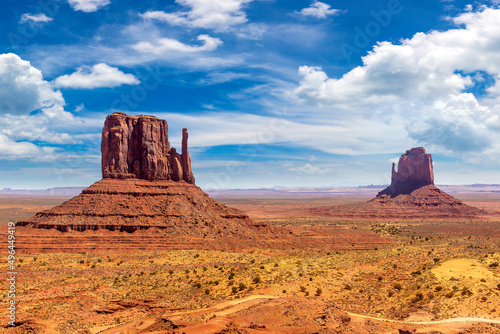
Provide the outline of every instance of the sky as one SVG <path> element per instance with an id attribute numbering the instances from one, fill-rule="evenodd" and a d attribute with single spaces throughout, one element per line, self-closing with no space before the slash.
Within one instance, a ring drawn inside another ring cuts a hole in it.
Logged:
<path id="1" fill-rule="evenodd" d="M 131 115 L 147 114 L 168 120 L 171 145 L 180 149 L 182 127 L 188 128 L 190 152 L 196 183 L 204 189 L 353 186 L 390 183 L 391 163 L 411 147 L 423 146 L 433 155 L 436 184 L 500 183 L 500 1 L 406 0 L 364 1 L 208 0 L 47 0 L 31 1 L 19 0 L 5 5 L 0 15 L 0 188 L 33 189 L 67 186 L 87 186 L 100 179 L 100 136 L 105 117 L 118 110 Z"/>

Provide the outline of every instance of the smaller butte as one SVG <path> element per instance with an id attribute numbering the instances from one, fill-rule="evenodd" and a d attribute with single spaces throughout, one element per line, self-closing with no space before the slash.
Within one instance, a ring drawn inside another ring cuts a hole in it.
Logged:
<path id="1" fill-rule="evenodd" d="M 376 197 L 366 203 L 335 206 L 311 209 L 311 213 L 319 216 L 363 218 L 369 219 L 374 218 L 387 218 L 416 219 L 462 217 L 475 217 L 485 213 L 483 210 L 467 205 L 436 187 L 434 183 L 434 175 L 431 154 L 426 153 L 424 147 L 417 147 L 406 151 L 400 158 L 397 168 L 393 162 L 391 183 L 388 187 L 378 193 Z"/>

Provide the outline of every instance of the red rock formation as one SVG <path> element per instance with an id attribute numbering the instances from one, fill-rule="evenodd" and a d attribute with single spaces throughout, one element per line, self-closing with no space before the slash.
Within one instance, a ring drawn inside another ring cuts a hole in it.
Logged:
<path id="1" fill-rule="evenodd" d="M 79 195 L 62 204 L 51 209 L 38 213 L 27 221 L 17 223 L 17 226 L 26 226 L 49 229 L 53 228 L 62 232 L 105 229 L 103 230 L 133 232 L 139 230 L 146 230 L 150 228 L 166 229 L 171 237 L 186 235 L 201 237 L 231 236 L 240 233 L 248 233 L 249 227 L 255 227 L 261 230 L 270 230 L 265 226 L 254 224 L 245 214 L 221 204 L 212 199 L 198 187 L 194 185 L 170 180 L 151 181 L 132 178 L 119 180 L 107 178 L 97 182 L 87 188 Z"/>
<path id="2" fill-rule="evenodd" d="M 167 122 L 152 116 L 129 116 L 120 112 L 107 116 L 103 129 L 101 146 L 102 158 L 102 172 L 103 178 L 113 178 L 118 179 L 135 178 L 153 181 L 158 180 L 170 180 L 179 181 L 183 180 L 192 185 L 195 181 L 192 173 L 187 144 L 187 129 L 183 129 L 183 152 L 184 156 L 177 154 L 175 149 L 170 147 Z"/>
<path id="3" fill-rule="evenodd" d="M 398 169 L 396 173 L 394 162 L 392 168 L 392 178 L 391 185 L 377 194 L 375 198 L 365 203 L 321 207 L 309 210 L 311 215 L 337 217 L 366 218 L 370 219 L 377 218 L 424 219 L 430 219 L 456 217 L 473 217 L 484 214 L 483 210 L 469 206 L 434 186 L 434 179 L 431 155 L 426 153 L 424 147 L 418 147 L 407 151 L 399 158 Z"/>
<path id="4" fill-rule="evenodd" d="M 194 184 L 195 180 L 191 169 L 191 160 L 189 156 L 188 147 L 188 135 L 187 128 L 183 128 L 182 133 L 182 152 L 181 157 L 183 169 L 183 179 L 188 183 Z"/>
<path id="5" fill-rule="evenodd" d="M 432 158 L 431 154 L 427 154 L 423 147 L 418 147 L 407 151 L 400 157 L 398 165 L 398 171 L 396 172 L 394 162 L 392 166 L 392 174 L 391 185 L 377 195 L 388 195 L 392 197 L 395 197 L 401 194 L 408 194 L 421 187 L 429 185 L 434 185 L 434 179 L 432 162 Z"/>
<path id="6" fill-rule="evenodd" d="M 128 116 L 123 113 L 114 113 L 106 118 L 102 134 L 102 180 L 83 190 L 81 194 L 54 208 L 38 213 L 27 221 L 18 222 L 16 226 L 40 230 L 54 229 L 61 232 L 106 231 L 132 232 L 152 229 L 165 232 L 169 238 L 188 238 L 191 246 L 194 238 L 197 244 L 209 237 L 216 244 L 228 243 L 228 237 L 241 243 L 241 240 L 258 240 L 261 234 L 271 232 L 271 228 L 266 224 L 255 223 L 244 214 L 219 203 L 212 199 L 198 187 L 194 183 L 189 154 L 187 129 L 183 129 L 182 154 L 177 153 L 176 148 L 171 148 L 168 139 L 168 127 L 166 121 L 150 116 Z"/>

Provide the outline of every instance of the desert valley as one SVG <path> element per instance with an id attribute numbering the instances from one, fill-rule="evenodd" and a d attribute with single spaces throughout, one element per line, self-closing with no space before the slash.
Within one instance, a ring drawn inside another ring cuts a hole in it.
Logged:
<path id="1" fill-rule="evenodd" d="M 72 198 L 60 195 L 0 194 L 1 247 L 7 250 L 8 222 L 15 222 L 16 326 L 8 325 L 8 316 L 2 322 L 1 331 L 7 333 L 392 333 L 500 333 L 500 196 L 494 186 L 447 187 L 449 194 L 435 186 L 432 158 L 422 147 L 408 150 L 393 167 L 391 185 L 386 188 L 352 188 L 333 191 L 220 191 L 211 197 L 195 185 L 188 148 L 188 133 L 184 128 L 181 154 L 169 145 L 167 122 L 150 116 L 127 116 L 123 112 L 107 116 L 102 135 L 102 179 Z M 1 279 L 2 309 L 8 309 L 9 281 Z M 5 257 L 1 261 L 2 274 L 13 271 Z"/>

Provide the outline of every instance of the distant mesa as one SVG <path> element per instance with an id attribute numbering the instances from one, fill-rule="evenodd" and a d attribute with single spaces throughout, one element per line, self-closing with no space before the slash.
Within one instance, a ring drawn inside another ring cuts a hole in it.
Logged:
<path id="1" fill-rule="evenodd" d="M 152 116 L 129 116 L 120 112 L 107 116 L 102 133 L 102 180 L 83 190 L 81 194 L 60 205 L 49 210 L 38 213 L 27 221 L 18 222 L 17 226 L 27 226 L 38 229 L 55 229 L 62 232 L 107 230 L 132 232 L 154 228 L 165 231 L 169 238 L 193 238 L 201 240 L 225 240 L 232 237 L 241 238 L 257 238 L 260 234 L 272 231 L 268 225 L 255 223 L 245 214 L 215 201 L 195 185 L 188 149 L 188 133 L 186 128 L 182 132 L 182 151 L 180 155 L 169 143 L 167 122 Z"/>

